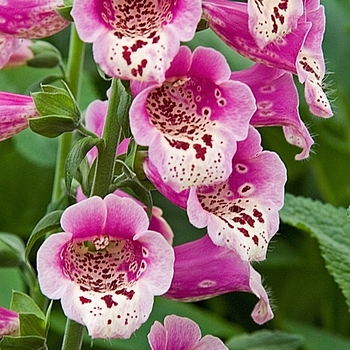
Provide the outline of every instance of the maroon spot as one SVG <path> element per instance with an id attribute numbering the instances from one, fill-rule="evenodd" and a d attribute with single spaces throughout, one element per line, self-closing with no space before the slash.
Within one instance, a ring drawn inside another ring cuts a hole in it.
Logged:
<path id="1" fill-rule="evenodd" d="M 154 44 L 158 43 L 159 39 L 160 41 L 160 36 L 157 36 L 153 38 L 152 43 Z"/>
<path id="2" fill-rule="evenodd" d="M 253 212 L 253 216 L 257 218 L 260 223 L 264 223 L 265 222 L 263 218 L 263 214 L 259 211 L 256 209 L 254 209 Z"/>
<path id="3" fill-rule="evenodd" d="M 238 228 L 239 231 L 242 232 L 245 237 L 250 237 L 248 230 L 247 230 L 243 228 Z"/>
<path id="4" fill-rule="evenodd" d="M 205 160 L 206 148 L 201 146 L 201 145 L 198 144 L 194 144 L 193 147 L 195 149 L 196 153 L 195 157 L 197 158 L 195 159 L 200 159 L 204 161 Z"/>
<path id="5" fill-rule="evenodd" d="M 139 49 L 148 44 L 147 43 L 147 42 L 141 40 L 137 40 L 131 47 L 131 51 L 134 52 L 135 52 Z"/>
<path id="6" fill-rule="evenodd" d="M 82 296 L 79 297 L 79 298 L 82 304 L 92 303 L 91 302 L 93 301 L 90 299 L 86 298 Z"/>
<path id="7" fill-rule="evenodd" d="M 109 326 L 112 322 L 112 320 L 110 319 L 108 319 L 107 323 Z"/>
<path id="8" fill-rule="evenodd" d="M 242 213 L 240 214 L 242 219 L 245 220 L 246 223 L 252 227 L 254 227 L 255 220 L 249 215 L 245 213 Z"/>
<path id="9" fill-rule="evenodd" d="M 245 171 L 246 169 L 246 167 L 242 165 L 238 165 L 238 169 L 241 171 Z"/>
<path id="10" fill-rule="evenodd" d="M 252 239 L 254 243 L 254 244 L 258 246 L 259 239 L 258 238 L 255 234 L 252 238 Z"/>
<path id="11" fill-rule="evenodd" d="M 106 304 L 107 308 L 112 308 L 112 306 L 116 306 L 119 304 L 112 299 L 112 295 L 106 295 L 102 297 L 101 296 L 101 300 L 104 300 Z"/>
<path id="12" fill-rule="evenodd" d="M 213 146 L 212 141 L 212 135 L 206 134 L 204 135 L 203 135 L 202 139 L 207 146 L 211 147 Z"/>
<path id="13" fill-rule="evenodd" d="M 230 212 L 239 213 L 245 210 L 244 209 L 244 208 L 241 207 L 236 205 L 233 205 L 229 207 L 229 210 Z"/>
<path id="14" fill-rule="evenodd" d="M 131 65 L 132 61 L 131 63 L 131 52 L 130 52 L 128 47 L 127 46 L 123 46 L 123 51 L 122 55 L 127 64 L 127 65 Z"/>
<path id="15" fill-rule="evenodd" d="M 132 300 L 133 297 L 135 293 L 133 290 L 127 291 L 124 287 L 123 289 L 115 291 L 115 294 L 120 295 L 125 295 L 128 300 Z"/>
<path id="16" fill-rule="evenodd" d="M 175 140 L 171 140 L 167 138 L 166 139 L 171 147 L 173 147 L 177 149 L 180 149 L 187 150 L 189 147 L 190 146 L 188 142 L 181 141 Z"/>
<path id="17" fill-rule="evenodd" d="M 242 187 L 244 188 L 240 191 L 244 193 L 250 190 L 251 188 L 251 186 L 247 185 L 244 187 Z"/>

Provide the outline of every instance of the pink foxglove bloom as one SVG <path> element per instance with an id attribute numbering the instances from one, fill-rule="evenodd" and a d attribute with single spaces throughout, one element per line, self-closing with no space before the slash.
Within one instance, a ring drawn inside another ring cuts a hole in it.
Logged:
<path id="1" fill-rule="evenodd" d="M 298 109 L 299 104 L 298 93 L 294 83 L 292 74 L 283 70 L 272 68 L 260 64 L 256 64 L 248 69 L 231 73 L 231 79 L 242 81 L 250 87 L 256 99 L 257 109 L 250 122 L 254 127 L 271 126 L 282 126 L 287 141 L 291 144 L 302 148 L 302 152 L 294 157 L 297 160 L 304 159 L 309 156 L 310 148 L 314 143 L 304 123 L 301 121 Z"/>
<path id="2" fill-rule="evenodd" d="M 133 93 L 137 93 L 130 110 L 130 126 L 136 142 L 141 145 L 149 147 L 149 159 L 157 168 L 162 180 L 178 192 L 192 186 L 207 185 L 223 181 L 229 176 L 232 170 L 232 158 L 236 151 L 236 142 L 246 138 L 249 127 L 249 122 L 256 109 L 253 94 L 247 85 L 240 82 L 230 80 L 231 71 L 224 57 L 216 51 L 210 48 L 198 47 L 192 55 L 188 47 L 182 47 L 166 74 L 166 81 L 162 84 L 144 84 L 136 83 L 132 84 Z"/>
<path id="3" fill-rule="evenodd" d="M 20 45 L 17 50 L 13 52 L 6 61 L 6 63 L 4 59 L 3 63 L 3 67 L 2 66 L 0 62 L 0 68 L 8 68 L 12 68 L 26 65 L 28 60 L 32 59 L 34 56 L 34 54 L 30 47 L 33 43 L 31 40 L 27 39 L 23 39 L 20 44 Z"/>
<path id="4" fill-rule="evenodd" d="M 175 247 L 175 256 L 174 277 L 170 288 L 164 296 L 172 299 L 191 302 L 214 297 L 225 293 L 236 292 L 248 292 L 257 296 L 260 300 L 256 305 L 251 315 L 254 321 L 259 324 L 262 324 L 273 318 L 273 313 L 270 306 L 268 296 L 261 282 L 261 277 L 252 267 L 249 262 L 243 260 L 236 254 L 230 250 L 213 244 L 207 234 L 201 239 Z"/>
<path id="5" fill-rule="evenodd" d="M 19 316 L 16 312 L 0 307 L 0 338 L 6 335 L 14 335 L 18 334 L 19 328 Z"/>
<path id="6" fill-rule="evenodd" d="M 9 58 L 18 48 L 21 42 L 20 38 L 29 39 L 38 39 L 47 37 L 57 33 L 69 25 L 69 21 L 63 19 L 56 10 L 57 7 L 64 5 L 63 0 L 12 0 L 2 0 L 0 4 L 0 68 L 5 65 Z"/>
<path id="7" fill-rule="evenodd" d="M 173 350 L 177 349 L 186 350 L 229 350 L 220 339 L 211 335 L 207 335 L 201 338 L 201 332 L 199 327 L 195 322 L 188 318 L 174 315 L 167 315 L 164 320 L 164 327 L 160 322 L 156 321 L 152 326 L 149 334 L 148 335 L 148 339 L 152 350 Z"/>
<path id="8" fill-rule="evenodd" d="M 181 0 L 177 1 L 169 0 L 160 1 L 154 0 L 143 1 L 135 0 L 128 1 L 96 0 L 88 2 L 84 0 L 75 0 L 72 13 L 79 35 L 83 41 L 93 43 L 94 60 L 99 64 L 103 71 L 109 75 L 123 79 L 134 79 L 144 81 L 163 82 L 165 72 L 179 49 L 180 41 L 188 41 L 192 39 L 201 16 L 201 0 Z"/>
<path id="9" fill-rule="evenodd" d="M 161 234 L 148 229 L 149 223 L 147 215 L 143 208 L 130 198 L 122 198 L 112 193 L 103 199 L 96 197 L 89 198 L 66 209 L 61 218 L 61 225 L 64 232 L 51 235 L 38 250 L 38 277 L 42 292 L 51 299 L 61 299 L 62 308 L 67 317 L 86 326 L 91 337 L 96 338 L 127 338 L 147 320 L 152 309 L 154 295 L 164 294 L 169 288 L 173 275 L 174 252 L 172 248 Z"/>
<path id="10" fill-rule="evenodd" d="M 35 107 L 33 100 L 30 96 L 16 94 L 4 92 L 0 92 L 0 142 L 15 135 L 28 127 L 28 119 L 40 116 Z"/>
<path id="11" fill-rule="evenodd" d="M 312 113 L 321 117 L 332 117 L 331 107 L 323 88 L 322 82 L 325 74 L 325 66 L 322 49 L 322 41 L 325 28 L 325 20 L 324 9 L 319 0 L 303 0 L 303 14 L 298 18 L 300 11 L 299 1 L 272 1 L 273 5 L 277 2 L 282 6 L 277 6 L 277 10 L 272 19 L 268 2 L 255 1 L 248 4 L 222 0 L 203 0 L 203 9 L 210 26 L 224 42 L 241 54 L 257 62 L 285 70 L 298 75 L 299 81 L 305 84 L 305 97 Z M 286 28 L 280 26 L 282 22 L 289 23 Z M 268 11 L 261 10 L 262 2 Z M 289 7 L 292 11 L 284 11 L 283 7 Z M 260 23 L 263 28 L 255 29 L 254 25 L 259 27 Z M 274 27 L 275 21 L 279 29 Z M 256 13 L 260 13 L 259 18 Z M 297 17 L 296 26 L 294 24 Z M 277 33 L 273 33 L 275 28 Z M 270 16 L 271 20 L 266 17 Z"/>
<path id="12" fill-rule="evenodd" d="M 216 245 L 223 246 L 234 251 L 245 261 L 257 261 L 265 259 L 268 243 L 278 229 L 279 223 L 278 211 L 282 208 L 284 197 L 284 185 L 286 181 L 286 168 L 276 153 L 262 150 L 259 133 L 252 127 L 246 140 L 238 142 L 238 148 L 232 162 L 232 173 L 226 181 L 209 186 L 202 186 L 194 187 L 176 194 L 172 187 L 164 183 L 153 164 L 146 160 L 145 171 L 149 178 L 163 195 L 181 207 L 186 208 L 190 222 L 197 228 L 207 227 L 209 236 Z"/>

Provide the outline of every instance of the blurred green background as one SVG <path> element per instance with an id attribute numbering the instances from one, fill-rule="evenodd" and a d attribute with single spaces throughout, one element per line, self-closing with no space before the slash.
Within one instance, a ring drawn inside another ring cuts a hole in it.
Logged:
<path id="1" fill-rule="evenodd" d="M 267 260 L 254 266 L 262 275 L 275 308 L 275 319 L 262 326 L 257 326 L 249 317 L 257 299 L 250 294 L 238 293 L 220 296 L 209 300 L 192 304 L 176 303 L 157 298 L 150 320 L 128 341 L 93 341 L 93 349 L 147 349 L 146 335 L 155 318 L 162 322 L 166 314 L 173 313 L 191 317 L 199 323 L 204 334 L 209 333 L 220 336 L 226 340 L 235 334 L 263 329 L 283 330 L 304 336 L 303 349 L 327 350 L 350 349 L 350 316 L 343 296 L 339 288 L 327 271 L 316 241 L 308 235 L 285 225 L 281 225 L 279 232 L 271 242 Z M 350 70 L 349 64 L 350 50 L 350 2 L 346 0 L 323 0 L 326 9 L 327 27 L 323 46 L 328 73 L 325 82 L 334 112 L 334 118 L 324 120 L 310 115 L 303 98 L 303 86 L 298 86 L 300 93 L 300 113 L 316 141 L 309 160 L 296 162 L 293 157 L 300 151 L 286 143 L 281 128 L 268 128 L 261 130 L 264 148 L 277 151 L 287 166 L 288 172 L 287 192 L 321 200 L 337 206 L 349 207 L 350 201 Z M 0 144 L 0 232 L 16 233 L 25 242 L 34 226 L 45 213 L 51 196 L 57 140 L 43 138 L 28 130 Z M 46 69 L 25 68 L 0 71 L 0 90 L 27 94 L 28 89 L 37 89 L 39 80 L 58 71 Z M 175 233 L 175 245 L 198 238 L 204 233 L 189 226 L 186 214 L 165 200 L 156 193 L 153 201 L 162 208 Z M 81 105 L 82 110 L 95 98 L 104 99 L 108 83 L 101 80 L 91 57 L 91 48 L 88 44 L 86 48 L 86 58 Z M 214 47 L 225 54 L 233 71 L 251 66 L 252 62 L 240 57 L 218 40 L 214 34 L 207 30 L 198 33 L 189 46 L 193 48 L 198 45 Z M 0 268 L 0 306 L 9 307 L 12 289 L 25 291 L 19 271 L 15 268 Z M 65 320 L 60 311 L 59 303 L 55 303 L 50 334 L 50 350 L 59 349 Z M 48 40 L 59 48 L 66 59 L 67 53 L 69 29 Z M 87 337 L 82 349 L 90 349 L 90 341 Z"/>

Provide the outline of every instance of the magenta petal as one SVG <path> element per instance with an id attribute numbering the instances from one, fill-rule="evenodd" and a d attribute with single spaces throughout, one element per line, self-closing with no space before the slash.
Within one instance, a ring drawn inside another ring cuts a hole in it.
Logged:
<path id="1" fill-rule="evenodd" d="M 19 331 L 19 315 L 18 313 L 11 310 L 0 307 L 0 339 L 4 336 L 8 335 L 9 336 L 13 335 L 17 335 Z"/>
<path id="2" fill-rule="evenodd" d="M 168 337 L 168 333 L 161 323 L 157 321 L 155 321 L 151 328 L 149 333 L 147 337 L 152 350 L 162 350 L 167 349 Z"/>
<path id="3" fill-rule="evenodd" d="M 1 35 L 1 32 L 0 34 L 0 69 L 4 67 L 6 65 L 10 58 L 16 51 L 19 47 L 21 43 L 21 40 L 8 35 Z"/>
<path id="4" fill-rule="evenodd" d="M 249 292 L 254 294 L 261 299 L 255 308 L 252 316 L 257 323 L 265 322 L 273 317 L 273 316 L 266 293 L 261 284 L 260 275 L 251 267 L 249 262 L 244 261 L 235 253 L 225 248 L 214 245 L 207 234 L 201 239 L 175 247 L 175 271 L 173 280 L 170 289 L 164 296 L 173 299 L 185 301 L 195 301 L 213 297 L 222 294 L 237 291 Z"/>
<path id="5" fill-rule="evenodd" d="M 107 212 L 105 204 L 102 198 L 95 196 L 82 201 L 67 208 L 61 218 L 61 225 L 64 231 L 72 233 L 74 239 L 86 239 L 106 233 L 104 231 Z"/>
<path id="6" fill-rule="evenodd" d="M 146 213 L 142 206 L 132 199 L 130 198 L 123 198 L 111 193 L 110 195 L 106 196 L 104 200 L 107 208 L 107 217 L 103 233 L 111 237 L 132 239 L 138 233 L 146 231 L 149 225 L 149 221 Z"/>

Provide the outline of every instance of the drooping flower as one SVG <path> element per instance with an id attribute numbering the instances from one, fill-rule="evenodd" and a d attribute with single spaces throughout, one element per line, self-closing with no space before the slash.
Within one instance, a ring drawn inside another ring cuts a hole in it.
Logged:
<path id="1" fill-rule="evenodd" d="M 267 294 L 261 283 L 261 277 L 252 267 L 249 262 L 243 260 L 234 252 L 224 247 L 215 246 L 207 234 L 201 239 L 174 247 L 175 253 L 174 277 L 170 288 L 164 296 L 172 299 L 191 302 L 214 297 L 223 294 L 233 292 L 247 292 L 252 293 L 260 299 L 256 305 L 251 315 L 254 321 L 259 324 L 262 324 L 273 318 L 273 313 L 270 306 Z"/>
<path id="2" fill-rule="evenodd" d="M 247 139 L 237 143 L 238 147 L 232 161 L 232 173 L 226 181 L 208 186 L 198 186 L 176 193 L 173 188 L 164 182 L 152 162 L 145 160 L 145 173 L 163 195 L 181 207 L 186 208 L 190 222 L 197 228 L 207 227 L 209 236 L 216 245 L 223 246 L 236 252 L 243 261 L 257 261 L 265 259 L 269 241 L 278 230 L 279 220 L 278 211 L 283 206 L 284 192 L 284 185 L 286 181 L 286 168 L 276 153 L 262 150 L 260 143 L 261 139 L 259 133 L 251 126 Z"/>
<path id="3" fill-rule="evenodd" d="M 291 144 L 302 148 L 302 152 L 294 157 L 297 161 L 309 157 L 310 148 L 314 143 L 306 127 L 300 118 L 298 110 L 299 101 L 298 97 L 298 93 L 293 80 L 292 74 L 283 70 L 268 67 L 261 64 L 256 64 L 252 67 L 245 70 L 233 72 L 230 79 L 241 81 L 250 87 L 256 99 L 257 110 L 254 114 L 250 122 L 254 127 L 271 126 L 282 126 L 287 141 Z"/>
<path id="4" fill-rule="evenodd" d="M 180 41 L 188 41 L 192 39 L 201 16 L 201 0 L 181 0 L 177 1 L 169 0 L 149 0 L 143 3 L 137 0 L 125 1 L 107 0 L 109 1 L 95 0 L 89 3 L 84 0 L 75 0 L 72 13 L 81 40 L 92 43 L 95 60 L 106 74 L 123 79 L 135 79 L 143 81 L 156 81 L 161 83 L 164 79 L 164 75 L 180 46 Z"/>
<path id="5" fill-rule="evenodd" d="M 164 320 L 164 327 L 160 322 L 156 321 L 152 326 L 148 338 L 151 350 L 173 350 L 177 349 L 186 350 L 223 350 L 228 349 L 220 339 L 211 335 L 207 335 L 201 338 L 201 332 L 199 326 L 192 320 L 188 318 L 175 315 L 167 315 Z"/>
<path id="6" fill-rule="evenodd" d="M 172 248 L 160 233 L 148 230 L 149 223 L 145 210 L 130 198 L 123 198 L 111 193 L 103 199 L 96 197 L 89 198 L 66 209 L 61 218 L 61 225 L 64 231 L 50 236 L 39 249 L 37 262 L 39 283 L 43 294 L 52 299 L 61 299 L 62 308 L 67 317 L 86 326 L 90 335 L 94 338 L 127 338 L 147 320 L 152 309 L 154 295 L 160 295 L 168 291 L 173 275 L 174 252 Z"/>
<path id="7" fill-rule="evenodd" d="M 62 30 L 71 23 L 61 17 L 56 10 L 57 7 L 64 5 L 63 0 L 37 0 L 34 2 L 31 0 L 17 0 L 15 1 L 5 0 L 0 2 L 0 69 L 8 62 L 10 57 L 21 46 L 21 39 L 38 39 L 50 36 Z"/>
<path id="8" fill-rule="evenodd" d="M 27 39 L 23 39 L 20 43 L 19 47 L 8 57 L 7 58 L 5 54 L 3 58 L 1 55 L 0 63 L 0 69 L 3 68 L 12 68 L 26 65 L 27 61 L 33 58 L 34 54 L 30 47 L 33 43 L 31 40 Z"/>
<path id="9" fill-rule="evenodd" d="M 325 66 L 322 49 L 322 41 L 325 28 L 325 20 L 324 9 L 319 0 L 303 0 L 303 13 L 298 19 L 293 30 L 293 24 L 299 15 L 300 5 L 296 2 L 279 1 L 282 8 L 293 4 L 288 13 L 279 8 L 274 15 L 274 20 L 266 20 L 266 14 L 270 14 L 269 9 L 267 12 L 261 11 L 261 18 L 256 16 L 262 2 L 241 3 L 224 0 L 203 0 L 203 10 L 211 29 L 227 44 L 242 55 L 260 63 L 286 70 L 298 76 L 300 82 L 305 84 L 305 97 L 311 112 L 319 117 L 328 117 L 332 116 L 331 106 L 323 89 L 322 83 L 325 73 Z M 282 31 L 278 30 L 273 34 L 275 21 L 281 26 L 282 12 L 284 16 L 283 21 L 292 25 L 287 25 L 288 30 L 281 27 Z M 260 24 L 264 27 L 264 31 L 252 27 Z M 265 0 L 264 6 L 271 9 Z M 269 36 L 265 35 L 269 29 Z"/>
<path id="10" fill-rule="evenodd" d="M 0 142 L 15 135 L 28 127 L 28 119 L 40 116 L 35 107 L 33 100 L 30 96 L 4 92 L 0 92 Z"/>
<path id="11" fill-rule="evenodd" d="M 2 307 L 0 307 L 0 338 L 1 338 L 6 335 L 14 335 L 18 334 L 19 328 L 19 317 L 18 313 Z"/>
<path id="12" fill-rule="evenodd" d="M 166 81 L 162 84 L 148 84 L 132 83 L 132 90 L 136 95 L 130 110 L 130 122 L 131 130 L 137 143 L 144 146 L 149 146 L 149 159 L 157 168 L 162 180 L 178 192 L 192 186 L 206 185 L 225 180 L 230 175 L 232 168 L 232 158 L 236 150 L 236 141 L 242 140 L 247 136 L 250 120 L 256 109 L 254 96 L 248 86 L 240 82 L 229 80 L 231 71 L 224 57 L 216 51 L 210 48 L 198 47 L 192 55 L 188 47 L 182 47 L 166 74 Z"/>

